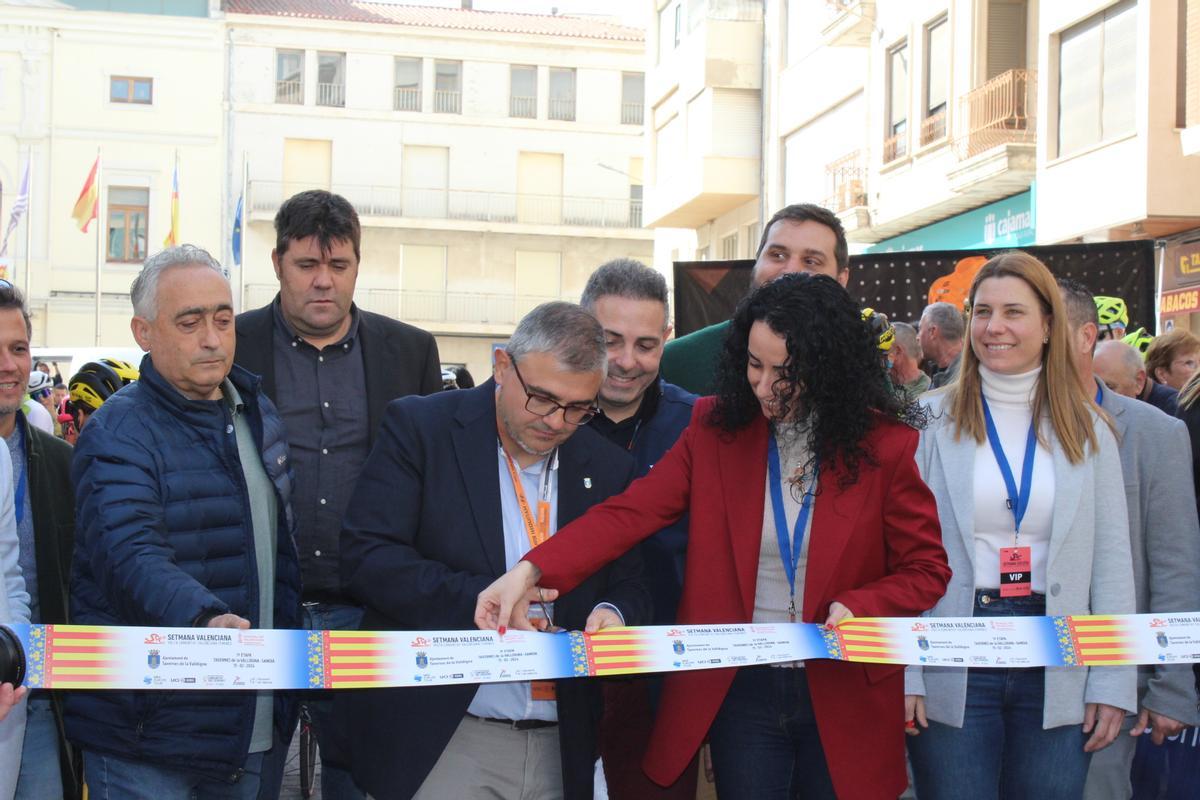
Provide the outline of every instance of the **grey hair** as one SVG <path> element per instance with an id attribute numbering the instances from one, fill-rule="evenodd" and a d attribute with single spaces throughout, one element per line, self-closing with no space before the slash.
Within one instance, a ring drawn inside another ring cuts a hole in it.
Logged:
<path id="1" fill-rule="evenodd" d="M 910 324 L 903 322 L 896 322 L 892 324 L 894 332 L 895 342 L 902 348 L 907 356 L 919 362 L 922 360 L 923 355 L 916 329 Z"/>
<path id="2" fill-rule="evenodd" d="M 639 261 L 628 258 L 617 258 L 604 263 L 590 275 L 579 303 L 583 308 L 594 314 L 596 302 L 602 297 L 613 296 L 639 300 L 648 300 L 662 303 L 664 310 L 664 331 L 669 323 L 670 313 L 669 294 L 665 278 L 662 274 Z"/>
<path id="3" fill-rule="evenodd" d="M 504 349 L 514 362 L 529 353 L 545 353 L 553 355 L 560 365 L 573 372 L 605 372 L 607 355 L 603 329 L 595 317 L 578 305 L 559 301 L 554 301 L 537 306 L 520 321 Z"/>
<path id="4" fill-rule="evenodd" d="M 1099 356 L 1109 350 L 1115 350 L 1120 359 L 1120 363 L 1128 370 L 1128 376 L 1133 379 L 1141 369 L 1146 369 L 1141 355 L 1135 348 L 1120 340 L 1106 340 L 1100 342 L 1096 349 L 1096 355 Z"/>
<path id="5" fill-rule="evenodd" d="M 184 266 L 197 265 L 209 268 L 218 273 L 228 282 L 228 277 L 218 262 L 204 249 L 188 244 L 181 244 L 164 250 L 146 260 L 142 269 L 131 285 L 130 294 L 136 316 L 153 322 L 157 315 L 157 288 L 160 275 L 167 269 Z"/>
<path id="6" fill-rule="evenodd" d="M 927 321 L 938 326 L 940 337 L 946 341 L 962 341 L 965 331 L 965 325 L 962 312 L 959 308 L 948 302 L 941 301 L 928 305 L 924 310 L 922 316 L 922 322 Z"/>

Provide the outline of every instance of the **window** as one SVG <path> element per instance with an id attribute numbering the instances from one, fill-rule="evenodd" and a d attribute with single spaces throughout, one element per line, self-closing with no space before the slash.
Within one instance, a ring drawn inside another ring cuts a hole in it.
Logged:
<path id="1" fill-rule="evenodd" d="M 886 113 L 887 125 L 884 145 L 883 162 L 888 163 L 907 155 L 908 72 L 908 51 L 906 41 L 887 51 L 887 109 Z"/>
<path id="2" fill-rule="evenodd" d="M 622 124 L 642 125 L 643 121 L 644 98 L 645 94 L 643 73 L 622 73 L 622 95 L 621 118 Z"/>
<path id="3" fill-rule="evenodd" d="M 132 187 L 109 187 L 108 192 L 107 260 L 111 262 L 125 262 L 136 263 L 144 261 L 147 256 L 148 189 Z"/>
<path id="4" fill-rule="evenodd" d="M 924 111 L 921 132 L 921 144 L 925 145 L 946 137 L 946 131 L 949 67 L 950 67 L 949 40 L 949 26 L 945 16 L 925 27 L 924 96 Z"/>
<path id="5" fill-rule="evenodd" d="M 738 245 L 739 243 L 737 231 L 726 236 L 722 237 L 720 242 L 721 248 L 721 256 L 722 260 L 733 260 L 739 258 Z"/>
<path id="6" fill-rule="evenodd" d="M 1063 32 L 1059 44 L 1058 129 L 1058 155 L 1062 156 L 1135 131 L 1136 29 L 1137 4 L 1129 0 L 1118 4 Z"/>
<path id="7" fill-rule="evenodd" d="M 555 120 L 573 121 L 575 117 L 575 69 L 550 68 L 549 78 L 549 118 Z"/>
<path id="8" fill-rule="evenodd" d="M 396 57 L 394 68 L 394 109 L 400 111 L 422 111 L 421 84 L 422 60 L 418 58 L 404 57 Z"/>
<path id="9" fill-rule="evenodd" d="M 318 54 L 317 105 L 337 107 L 345 107 L 345 72 L 346 60 L 345 53 L 337 53 L 323 52 Z"/>
<path id="10" fill-rule="evenodd" d="M 462 71 L 462 61 L 435 61 L 434 111 L 440 113 L 449 113 L 460 114 L 462 106 L 462 93 L 461 89 Z"/>
<path id="11" fill-rule="evenodd" d="M 629 227 L 634 228 L 641 228 L 643 224 L 643 197 L 644 189 L 641 184 L 631 184 L 629 194 L 630 199 L 629 218 Z"/>
<path id="12" fill-rule="evenodd" d="M 679 6 L 680 0 L 673 0 L 659 11 L 658 18 L 659 35 L 658 50 L 658 63 L 662 62 L 664 58 L 676 48 L 679 42 L 679 29 L 681 21 L 678 15 L 682 12 Z"/>
<path id="13" fill-rule="evenodd" d="M 688 0 L 687 17 L 687 32 L 690 33 L 698 28 L 700 24 L 706 17 L 706 7 L 708 4 L 708 0 Z"/>
<path id="14" fill-rule="evenodd" d="M 304 52 L 297 50 L 277 50 L 276 55 L 276 102 L 288 104 L 303 104 L 303 86 Z"/>
<path id="15" fill-rule="evenodd" d="M 533 66 L 513 65 L 510 71 L 510 116 L 520 118 L 537 118 L 537 68 Z"/>
<path id="16" fill-rule="evenodd" d="M 143 104 L 151 104 L 153 97 L 153 78 L 114 76 L 110 78 L 110 101 L 114 103 Z"/>

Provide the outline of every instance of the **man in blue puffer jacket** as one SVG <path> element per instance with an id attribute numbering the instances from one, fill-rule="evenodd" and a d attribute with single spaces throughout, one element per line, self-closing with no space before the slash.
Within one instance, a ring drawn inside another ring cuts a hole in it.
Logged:
<path id="1" fill-rule="evenodd" d="M 149 259 L 131 288 L 134 338 L 148 354 L 141 363 L 141 379 L 116 393 L 92 417 L 78 440 L 72 471 L 76 486 L 77 538 L 71 589 L 72 620 L 78 624 L 182 627 L 293 628 L 300 622 L 298 557 L 292 535 L 290 462 L 282 421 L 254 375 L 234 365 L 234 314 L 229 283 L 219 265 L 203 250 L 183 244 Z M 160 800 L 191 797 L 255 798 L 261 786 L 277 791 L 282 772 L 281 743 L 296 721 L 288 697 L 264 692 L 112 692 L 77 692 L 67 700 L 67 736 L 85 751 L 85 776 L 92 796 Z"/>

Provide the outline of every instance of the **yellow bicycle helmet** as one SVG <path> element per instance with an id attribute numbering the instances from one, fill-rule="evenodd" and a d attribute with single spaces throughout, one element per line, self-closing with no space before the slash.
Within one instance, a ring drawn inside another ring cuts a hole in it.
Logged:
<path id="1" fill-rule="evenodd" d="M 1095 296 L 1094 300 L 1096 305 L 1099 323 L 1099 329 L 1103 332 L 1109 332 L 1115 329 L 1125 330 L 1128 326 L 1129 320 L 1128 311 L 1125 301 L 1119 297 L 1103 296 Z"/>
<path id="2" fill-rule="evenodd" d="M 110 397 L 124 386 L 137 379 L 138 372 L 126 363 L 113 359 L 102 359 L 97 362 L 88 362 L 69 380 L 69 399 L 73 405 L 94 412 Z M 109 363 L 119 364 L 123 375 Z M 133 378 L 125 378 L 131 371 Z"/>
<path id="3" fill-rule="evenodd" d="M 99 359 L 99 363 L 106 365 L 112 369 L 118 376 L 121 380 L 123 385 L 127 385 L 139 379 L 140 375 L 139 370 L 134 366 L 128 362 L 121 360 L 107 357 Z"/>
<path id="4" fill-rule="evenodd" d="M 1149 334 L 1144 327 L 1140 327 L 1126 336 L 1121 340 L 1135 349 L 1144 357 L 1149 346 L 1155 337 Z"/>
<path id="5" fill-rule="evenodd" d="M 863 309 L 861 314 L 862 320 L 866 322 L 873 335 L 877 337 L 877 348 L 883 353 L 889 352 L 895 340 L 894 328 L 888 320 L 886 316 L 869 307 Z"/>

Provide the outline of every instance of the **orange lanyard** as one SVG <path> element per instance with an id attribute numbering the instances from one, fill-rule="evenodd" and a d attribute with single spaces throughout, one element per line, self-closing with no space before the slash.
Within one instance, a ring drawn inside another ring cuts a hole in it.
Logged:
<path id="1" fill-rule="evenodd" d="M 519 508 L 531 548 L 535 548 L 549 538 L 550 516 L 549 488 L 552 465 L 557 459 L 557 450 L 547 458 L 543 469 L 542 488 L 537 507 L 537 516 L 535 520 L 528 504 L 518 472 L 512 458 L 504 451 Z"/>

